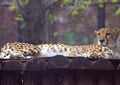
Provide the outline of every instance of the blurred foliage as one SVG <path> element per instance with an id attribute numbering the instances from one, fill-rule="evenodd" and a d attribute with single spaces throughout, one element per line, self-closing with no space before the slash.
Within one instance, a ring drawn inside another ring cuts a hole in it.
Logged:
<path id="1" fill-rule="evenodd" d="M 23 19 L 22 14 L 17 14 L 17 16 L 15 18 L 16 21 L 23 21 Z"/>
<path id="2" fill-rule="evenodd" d="M 21 28 L 25 28 L 26 26 L 26 22 L 25 24 L 24 19 L 21 13 L 18 13 L 15 18 L 15 19 L 17 22 L 21 22 L 20 27 Z M 19 0 L 19 4 L 22 5 L 28 5 L 30 0 Z M 11 7 L 15 9 L 18 9 L 19 5 L 18 7 L 18 3 L 12 3 Z"/>
<path id="3" fill-rule="evenodd" d="M 62 0 L 61 7 L 66 6 L 64 5 L 69 4 L 73 2 L 73 0 Z"/>
<path id="4" fill-rule="evenodd" d="M 103 7 L 104 5 L 105 0 L 98 0 L 99 4 L 99 7 Z"/>
<path id="5" fill-rule="evenodd" d="M 16 21 L 22 23 L 18 25 L 20 25 L 20 28 L 25 28 L 26 26 L 26 22 L 24 22 L 24 19 L 22 14 L 18 13 L 15 18 Z"/>
<path id="6" fill-rule="evenodd" d="M 120 15 L 120 8 L 118 8 L 115 13 L 116 15 Z"/>
<path id="7" fill-rule="evenodd" d="M 53 35 L 55 37 L 59 36 L 58 35 L 58 32 L 54 32 Z"/>
<path id="8" fill-rule="evenodd" d="M 86 1 L 78 3 L 74 6 L 70 6 L 70 9 L 72 10 L 72 14 L 71 12 L 72 16 L 78 15 L 80 10 L 84 10 L 91 4 L 90 0 L 88 2 Z"/>
<path id="9" fill-rule="evenodd" d="M 78 15 L 79 14 L 79 10 L 84 10 L 89 6 L 92 4 L 92 0 L 86 0 L 79 2 L 78 1 L 79 0 L 62 0 L 61 6 L 63 7 L 64 6 L 69 4 L 73 4 L 73 5 L 69 5 L 69 8 L 73 11 L 71 12 L 72 16 Z M 117 0 L 99 0 L 97 1 L 99 5 L 99 7 L 103 7 L 105 2 L 112 1 L 110 2 L 115 3 L 119 1 Z M 116 14 L 120 14 L 119 12 L 119 8 L 118 8 L 115 13 Z M 76 1 L 78 2 L 76 3 L 74 2 Z M 74 3 L 75 3 L 75 4 L 74 4 Z"/>
<path id="10" fill-rule="evenodd" d="M 22 4 L 27 5 L 28 5 L 30 0 L 20 0 Z"/>
<path id="11" fill-rule="evenodd" d="M 14 3 L 12 3 L 11 6 L 11 8 L 16 9 L 18 8 L 18 5 Z"/>
<path id="12" fill-rule="evenodd" d="M 48 19 L 49 21 L 53 21 L 54 19 L 54 15 L 50 14 L 48 14 Z"/>
<path id="13" fill-rule="evenodd" d="M 65 32 L 66 43 L 69 44 L 75 44 L 72 42 L 76 40 L 74 40 L 75 38 L 75 34 L 72 32 L 67 32 L 66 34 Z"/>
<path id="14" fill-rule="evenodd" d="M 118 0 L 112 0 L 113 4 L 114 3 L 118 2 Z"/>
<path id="15" fill-rule="evenodd" d="M 90 7 L 94 5 L 93 1 L 95 1 L 95 4 L 99 4 L 98 5 L 99 7 L 103 7 L 105 2 L 109 2 L 116 3 L 120 1 L 120 0 L 53 0 L 53 2 L 56 2 L 60 4 L 60 7 L 58 7 L 58 5 L 54 7 L 52 11 L 57 11 L 54 13 L 48 14 L 47 18 L 50 22 L 54 22 L 50 24 L 54 27 L 50 29 L 53 36 L 54 38 L 55 36 L 55 41 L 61 42 L 67 44 L 84 44 L 93 43 L 95 40 L 95 36 L 93 31 L 97 28 L 97 18 L 96 20 L 97 13 L 96 5 L 94 7 Z M 107 9 L 106 10 L 106 26 L 111 26 L 115 27 L 116 24 L 119 24 L 118 15 L 120 15 L 120 6 L 115 7 L 109 6 L 108 5 L 109 10 Z M 21 23 L 19 28 L 24 28 L 26 27 L 26 23 L 24 21 L 23 15 L 18 12 L 19 13 L 15 15 L 14 19 L 15 20 L 18 22 L 23 22 Z M 9 21 L 8 18 L 8 14 L 7 17 L 5 16 L 6 19 L 5 24 L 7 23 L 7 24 L 8 25 L 4 25 L 2 29 L 5 29 L 5 32 L 9 29 L 6 29 L 13 25 L 10 24 L 13 21 L 13 19 Z M 29 4 L 30 0 L 19 0 L 22 5 L 25 6 Z M 19 7 L 17 3 L 12 3 L 10 7 L 16 10 L 19 10 Z M 3 32 L 4 36 L 5 36 L 9 37 L 10 36 Z M 0 11 L 2 16 L 2 12 L 5 15 L 7 15 L 4 12 Z M 11 28 L 10 31 L 12 28 L 16 28 L 15 27 L 11 27 Z M 1 17 L 1 18 L 2 19 L 4 17 Z M 11 16 L 10 13 L 9 16 Z M 2 20 L 0 21 L 2 22 Z M 4 24 L 0 24 L 2 25 Z M 2 41 L 4 41 L 3 39 Z M 107 8 L 107 5 L 106 7 Z M 114 10 L 111 10 L 112 9 Z M 14 29 L 13 30 L 14 32 Z M 2 33 L 1 34 L 2 36 Z"/>

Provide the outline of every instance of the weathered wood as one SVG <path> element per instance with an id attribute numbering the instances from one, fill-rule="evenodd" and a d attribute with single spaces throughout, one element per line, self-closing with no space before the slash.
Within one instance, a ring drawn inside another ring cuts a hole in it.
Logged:
<path id="1" fill-rule="evenodd" d="M 1 70 L 0 72 L 0 85 L 1 85 L 2 81 L 1 83 Z"/>
<path id="2" fill-rule="evenodd" d="M 0 71 L 0 85 L 1 85 L 1 69 Z"/>
<path id="3" fill-rule="evenodd" d="M 95 61 L 94 61 L 93 65 L 93 69 L 96 70 L 114 70 L 114 68 L 111 62 L 105 59 L 100 59 Z"/>
<path id="4" fill-rule="evenodd" d="M 47 71 L 47 64 L 44 60 L 40 59 L 35 59 L 28 61 L 26 64 L 26 69 L 24 70 L 31 71 Z"/>
<path id="5" fill-rule="evenodd" d="M 76 72 L 76 84 L 74 85 L 96 85 L 96 76 L 95 72 L 93 72 L 88 70 L 84 71 L 86 70 L 84 70 Z"/>
<path id="6" fill-rule="evenodd" d="M 42 85 L 50 85 L 49 80 L 49 75 L 46 71 L 46 73 L 42 74 Z"/>
<path id="7" fill-rule="evenodd" d="M 49 71 L 49 76 L 48 77 L 49 81 L 49 85 L 59 85 L 58 82 L 59 84 L 58 79 L 58 74 L 54 71 Z"/>
<path id="8" fill-rule="evenodd" d="M 75 76 L 73 72 L 67 71 L 66 72 L 62 72 L 61 77 L 61 84 L 59 85 L 75 85 Z"/>
<path id="9" fill-rule="evenodd" d="M 24 83 L 23 85 L 42 85 L 42 78 L 41 74 L 42 76 L 41 72 L 37 71 L 39 72 L 35 71 L 26 71 L 28 72 L 24 72 L 23 77 L 23 82 L 24 80 L 23 84 Z"/>
<path id="10" fill-rule="evenodd" d="M 69 62 L 68 58 L 60 55 L 56 55 L 58 56 L 55 56 L 49 59 L 48 62 L 48 67 L 49 69 L 53 69 L 66 68 L 69 66 Z"/>
<path id="11" fill-rule="evenodd" d="M 56 74 L 54 73 L 55 74 L 51 73 L 49 74 L 48 72 L 36 71 L 27 71 L 29 72 L 26 71 L 23 76 L 24 85 L 58 85 L 58 78 Z"/>
<path id="12" fill-rule="evenodd" d="M 59 85 L 58 77 L 58 73 L 57 75 L 56 71 L 51 71 L 47 73 L 44 73 L 42 76 L 42 85 Z"/>
<path id="13" fill-rule="evenodd" d="M 114 74 L 114 85 L 120 85 L 120 65 L 119 63 Z"/>
<path id="14" fill-rule="evenodd" d="M 115 71 L 114 76 L 114 85 L 120 85 L 120 72 L 119 71 Z"/>
<path id="15" fill-rule="evenodd" d="M 70 68 L 73 69 L 92 69 L 92 64 L 90 60 L 86 58 L 82 57 L 78 57 L 74 58 L 70 64 Z"/>
<path id="16" fill-rule="evenodd" d="M 14 60 L 11 60 L 13 61 L 9 61 L 4 63 L 3 64 L 2 70 L 8 70 L 6 71 L 11 70 L 18 71 L 22 71 L 22 63 L 18 61 Z"/>
<path id="17" fill-rule="evenodd" d="M 43 79 L 43 73 L 47 71 L 47 64 L 44 60 L 38 59 L 34 59 L 29 61 L 26 63 L 26 68 L 23 76 L 24 84 L 25 85 L 42 85 Z"/>
<path id="18" fill-rule="evenodd" d="M 98 72 L 97 70 L 97 77 L 95 78 L 97 78 L 96 82 L 97 80 L 97 85 L 114 85 L 113 82 L 114 84 L 113 79 L 114 81 L 113 74 L 113 73 L 109 71 L 100 71 Z"/>
<path id="19" fill-rule="evenodd" d="M 2 68 L 2 63 L 0 63 L 0 72 Z"/>
<path id="20" fill-rule="evenodd" d="M 22 77 L 21 79 L 22 75 L 21 77 L 21 72 L 17 71 L 2 71 L 1 74 L 1 85 L 22 85 Z"/>
<path id="21" fill-rule="evenodd" d="M 118 69 L 120 67 L 118 67 L 120 63 L 120 60 L 118 59 L 113 59 L 111 60 L 112 59 L 108 60 L 111 62 L 114 68 L 114 69 Z"/>
<path id="22" fill-rule="evenodd" d="M 119 72 L 120 68 L 120 64 L 118 64 L 117 69 Z"/>
<path id="23" fill-rule="evenodd" d="M 112 72 L 114 69 L 114 68 L 111 62 L 105 59 L 98 59 L 100 60 L 96 60 L 93 64 L 93 68 L 96 72 L 97 76 L 96 75 L 97 80 L 95 81 L 97 81 L 97 85 L 113 85 L 113 77 Z"/>
<path id="24" fill-rule="evenodd" d="M 0 85 L 119 85 L 120 83 L 120 71 L 119 73 L 120 67 L 119 60 L 115 61 L 117 60 L 95 59 L 89 59 L 81 57 L 72 58 L 68 58 L 63 56 L 58 55 L 58 56 L 47 58 L 46 59 L 42 58 L 29 60 L 22 62 L 24 61 L 18 60 L 20 61 L 14 60 L 8 60 L 4 62 L 4 61 L 5 60 L 1 61 L 0 66 L 1 69 L 0 74 Z"/>

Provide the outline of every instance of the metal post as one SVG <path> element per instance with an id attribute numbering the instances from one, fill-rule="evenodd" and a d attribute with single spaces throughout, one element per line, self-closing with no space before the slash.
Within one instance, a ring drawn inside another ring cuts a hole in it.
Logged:
<path id="1" fill-rule="evenodd" d="M 98 29 L 101 28 L 105 27 L 105 4 L 104 2 L 103 7 L 100 7 L 98 4 L 98 16 L 97 14 L 98 20 Z"/>

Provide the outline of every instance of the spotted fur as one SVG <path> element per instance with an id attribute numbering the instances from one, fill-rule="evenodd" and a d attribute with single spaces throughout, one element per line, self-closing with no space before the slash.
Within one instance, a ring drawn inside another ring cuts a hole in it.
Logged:
<path id="1" fill-rule="evenodd" d="M 114 54 L 112 50 L 106 47 L 101 46 L 96 44 L 88 45 L 80 46 L 72 45 L 56 44 L 48 44 L 34 45 L 26 43 L 23 43 L 15 42 L 13 43 L 9 43 L 5 44 L 1 50 L 1 54 L 4 53 L 4 55 L 1 55 L 0 58 L 6 59 L 13 58 L 26 58 L 26 56 L 36 56 L 37 58 L 42 57 L 50 57 L 58 55 L 62 55 L 68 57 L 84 57 L 91 58 L 95 57 L 98 58 L 113 59 L 115 58 Z"/>
<path id="2" fill-rule="evenodd" d="M 62 55 L 72 57 L 77 57 L 82 56 L 80 57 L 94 58 L 92 57 L 98 58 L 113 59 L 117 58 L 114 56 L 114 54 L 112 50 L 106 47 L 101 46 L 96 44 L 89 45 L 79 46 L 70 45 L 58 44 L 41 44 L 43 45 L 38 45 L 38 46 L 40 49 L 40 57 L 49 57 L 57 55 Z"/>
<path id="3" fill-rule="evenodd" d="M 110 48 L 112 51 L 113 49 L 113 51 L 116 55 L 116 56 L 120 57 L 120 53 L 119 55 L 120 51 L 120 29 L 106 28 L 102 28 L 97 31 L 95 31 L 97 37 L 97 41 L 98 45 L 100 45 Z"/>
<path id="4" fill-rule="evenodd" d="M 1 53 L 0 58 L 6 59 L 13 58 L 25 58 L 27 56 L 35 56 L 39 54 L 39 48 L 37 46 L 30 44 L 26 43 L 15 42 L 11 43 L 8 43 L 4 45 L 1 49 Z"/>

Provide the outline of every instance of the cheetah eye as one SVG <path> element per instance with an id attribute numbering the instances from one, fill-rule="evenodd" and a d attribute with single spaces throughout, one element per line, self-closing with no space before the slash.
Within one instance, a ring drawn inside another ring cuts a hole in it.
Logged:
<path id="1" fill-rule="evenodd" d="M 100 35 L 100 33 L 97 33 L 97 35 Z"/>

